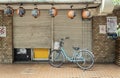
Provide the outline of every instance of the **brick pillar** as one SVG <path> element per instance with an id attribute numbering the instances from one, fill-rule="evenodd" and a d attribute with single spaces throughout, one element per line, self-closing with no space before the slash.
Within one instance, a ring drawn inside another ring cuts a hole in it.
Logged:
<path id="1" fill-rule="evenodd" d="M 119 37 L 116 41 L 116 52 L 115 59 L 115 63 L 120 66 L 120 39 Z"/>
<path id="2" fill-rule="evenodd" d="M 0 36 L 0 64 L 2 61 L 2 38 Z M 0 11 L 0 27 L 2 25 L 2 21 L 3 17 L 2 11 Z"/>
<path id="3" fill-rule="evenodd" d="M 3 11 L 0 11 L 0 26 L 3 26 L 1 25 L 6 26 L 6 35 L 8 35 L 4 38 L 0 38 L 0 63 L 12 63 L 13 61 L 13 53 L 12 48 L 13 50 L 12 45 L 13 47 L 12 42 L 12 25 L 13 27 L 12 21 L 12 17 L 10 17 L 4 16 Z"/>
<path id="4" fill-rule="evenodd" d="M 116 41 L 116 48 L 115 59 L 115 63 L 120 66 L 120 36 Z M 115 10 L 117 11 L 114 11 L 114 13 L 117 17 L 117 22 L 120 23 L 120 11 L 119 10 Z"/>
<path id="5" fill-rule="evenodd" d="M 93 18 L 93 28 L 92 32 L 93 36 L 93 52 L 95 56 L 95 62 L 100 63 L 113 63 L 114 62 L 115 54 L 115 40 L 114 40 L 107 38 L 107 34 L 100 34 L 99 31 L 99 25 L 106 25 L 107 21 L 106 23 L 106 16 L 96 16 L 94 17 Z"/>

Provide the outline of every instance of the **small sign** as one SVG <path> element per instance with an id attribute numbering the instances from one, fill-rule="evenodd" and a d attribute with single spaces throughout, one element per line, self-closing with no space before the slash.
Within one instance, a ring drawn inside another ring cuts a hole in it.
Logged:
<path id="1" fill-rule="evenodd" d="M 115 33 L 117 29 L 117 17 L 115 16 L 110 16 L 112 17 L 107 17 L 107 33 Z"/>
<path id="2" fill-rule="evenodd" d="M 0 26 L 0 37 L 6 37 L 6 27 L 4 26 Z"/>
<path id="3" fill-rule="evenodd" d="M 106 34 L 106 25 L 99 25 L 99 33 L 102 34 Z"/>

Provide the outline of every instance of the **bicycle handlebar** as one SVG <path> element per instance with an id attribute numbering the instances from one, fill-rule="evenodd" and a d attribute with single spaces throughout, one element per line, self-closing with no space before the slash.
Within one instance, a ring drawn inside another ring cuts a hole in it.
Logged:
<path id="1" fill-rule="evenodd" d="M 61 38 L 61 40 L 69 39 L 71 37 L 64 37 L 66 38 Z"/>
<path id="2" fill-rule="evenodd" d="M 64 41 L 65 39 L 69 39 L 71 37 L 65 37 L 65 38 L 61 38 L 60 41 L 60 45 L 61 47 L 64 43 Z"/>

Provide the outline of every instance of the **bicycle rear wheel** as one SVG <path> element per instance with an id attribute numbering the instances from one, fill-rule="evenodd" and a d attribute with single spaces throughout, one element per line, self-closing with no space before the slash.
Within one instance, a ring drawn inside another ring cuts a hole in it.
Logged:
<path id="1" fill-rule="evenodd" d="M 50 65 L 55 67 L 59 67 L 63 65 L 64 58 L 60 50 L 53 50 L 49 56 L 49 63 Z"/>
<path id="2" fill-rule="evenodd" d="M 76 57 L 77 61 L 77 65 L 82 69 L 85 70 L 92 68 L 92 67 L 94 63 L 94 56 L 90 53 L 91 52 L 87 50 L 83 50 L 81 51 L 80 51 L 78 55 Z"/>

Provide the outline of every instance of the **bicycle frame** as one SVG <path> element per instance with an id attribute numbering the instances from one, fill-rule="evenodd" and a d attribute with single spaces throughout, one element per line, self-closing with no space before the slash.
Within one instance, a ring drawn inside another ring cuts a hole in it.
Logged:
<path id="1" fill-rule="evenodd" d="M 94 62 L 94 56 L 92 52 L 86 49 L 81 49 L 78 47 L 74 47 L 73 45 L 73 51 L 72 55 L 73 53 L 72 57 L 70 56 L 71 57 L 68 56 L 66 51 L 65 50 L 63 46 L 64 42 L 64 38 L 61 38 L 59 45 L 60 45 L 59 48 L 60 49 L 55 50 L 57 49 L 53 49 L 53 52 L 52 50 L 50 56 L 49 61 L 50 65 L 54 66 L 55 67 L 60 67 L 65 61 L 65 59 L 70 62 L 76 63 L 80 68 L 84 70 L 89 69 L 93 66 Z M 70 39 L 66 37 L 65 39 Z"/>
<path id="2" fill-rule="evenodd" d="M 63 47 L 61 47 L 61 52 L 63 55 L 68 61 L 70 61 L 70 62 L 77 62 L 77 60 L 74 59 L 75 57 L 74 56 L 70 57 L 66 54 L 66 52 Z M 83 59 L 79 60 L 78 61 L 84 61 Z M 75 51 L 75 50 L 74 50 Z M 74 54 L 74 53 L 73 54 Z M 81 57 L 82 58 L 82 57 Z"/>

